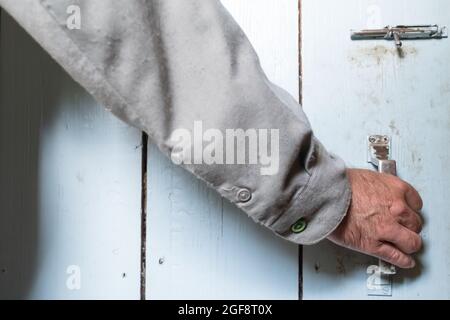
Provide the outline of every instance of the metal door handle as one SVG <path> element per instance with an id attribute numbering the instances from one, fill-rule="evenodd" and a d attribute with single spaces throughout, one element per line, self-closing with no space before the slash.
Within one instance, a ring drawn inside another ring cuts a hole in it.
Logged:
<path id="1" fill-rule="evenodd" d="M 391 141 L 390 137 L 383 135 L 372 135 L 368 137 L 368 162 L 375 166 L 381 174 L 382 173 L 396 175 L 396 161 L 391 159 L 390 158 Z M 395 266 L 389 264 L 379 259 L 378 265 L 372 265 L 367 268 L 367 272 L 370 276 L 367 280 L 367 291 L 368 295 L 379 296 L 392 296 L 392 277 L 396 272 Z"/>
<path id="2" fill-rule="evenodd" d="M 390 159 L 390 148 L 391 144 L 390 137 L 383 135 L 372 135 L 368 137 L 368 162 L 376 167 L 380 173 L 384 173 L 393 175 L 397 175 L 396 168 L 396 161 Z"/>

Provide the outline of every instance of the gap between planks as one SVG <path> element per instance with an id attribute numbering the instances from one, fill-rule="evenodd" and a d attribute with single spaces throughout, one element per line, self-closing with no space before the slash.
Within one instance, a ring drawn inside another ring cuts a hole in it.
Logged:
<path id="1" fill-rule="evenodd" d="M 300 105 L 303 105 L 302 78 L 303 70 L 302 47 L 302 0 L 298 0 L 298 67 L 299 87 L 299 91 L 298 95 Z M 298 253 L 298 300 L 303 300 L 303 246 L 299 244 Z"/>
<path id="2" fill-rule="evenodd" d="M 141 245 L 140 268 L 140 300 L 146 300 L 146 259 L 147 249 L 146 245 L 147 231 L 147 182 L 148 162 L 147 164 L 148 156 L 148 135 L 144 132 L 142 132 L 142 144 L 141 167 Z"/>
<path id="3" fill-rule="evenodd" d="M 146 258 L 147 250 L 146 252 L 147 226 L 147 188 L 148 158 L 148 136 L 144 131 L 142 134 L 142 147 L 141 166 L 142 170 L 141 189 L 141 246 L 140 269 L 140 300 L 146 300 Z M 298 62 L 298 74 L 300 81 L 298 97 L 299 98 L 299 102 L 302 106 L 302 59 L 302 0 L 298 0 L 298 41 L 299 45 Z M 303 246 L 299 244 L 298 257 L 298 300 L 303 300 Z"/>

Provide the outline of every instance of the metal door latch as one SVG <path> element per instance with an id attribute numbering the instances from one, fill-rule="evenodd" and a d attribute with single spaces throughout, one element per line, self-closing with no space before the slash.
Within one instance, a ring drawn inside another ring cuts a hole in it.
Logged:
<path id="1" fill-rule="evenodd" d="M 394 40 L 397 48 L 402 48 L 402 40 L 427 39 L 440 39 L 449 37 L 447 27 L 441 27 L 438 25 L 400 25 L 398 26 L 387 26 L 381 29 L 368 29 L 359 31 L 351 30 L 351 40 L 373 40 L 377 39 Z"/>
<path id="2" fill-rule="evenodd" d="M 392 277 L 396 272 L 395 267 L 379 259 L 379 265 L 372 265 L 367 268 L 367 274 L 369 274 L 367 281 L 367 294 L 370 296 L 392 296 Z"/>
<path id="3" fill-rule="evenodd" d="M 390 159 L 391 141 L 390 137 L 383 135 L 372 135 L 367 138 L 368 148 L 368 162 L 375 166 L 379 172 L 394 175 L 396 175 L 396 161 Z M 372 265 L 367 268 L 367 274 L 371 275 L 367 278 L 367 294 L 371 296 L 392 296 L 392 277 L 396 272 L 395 267 L 379 259 L 379 265 Z"/>
<path id="4" fill-rule="evenodd" d="M 396 175 L 396 161 L 390 159 L 390 153 L 391 141 L 390 137 L 383 135 L 372 135 L 368 137 L 368 162 L 377 168 L 380 173 L 385 173 L 393 175 Z"/>

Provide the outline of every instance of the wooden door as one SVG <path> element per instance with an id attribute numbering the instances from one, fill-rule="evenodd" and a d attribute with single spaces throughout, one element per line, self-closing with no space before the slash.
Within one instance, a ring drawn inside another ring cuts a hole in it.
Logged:
<path id="1" fill-rule="evenodd" d="M 202 182 L 175 166 L 153 147 L 149 149 L 148 164 L 148 227 L 147 297 L 153 299 L 178 298 L 205 299 L 297 299 L 299 295 L 298 277 L 299 273 L 298 254 L 298 246 L 277 237 L 269 231 L 257 225 L 242 212 L 226 201 L 222 199 Z M 272 80 L 290 92 L 294 97 L 298 97 L 299 88 L 298 69 L 298 0 L 224 0 L 224 4 L 244 30 L 258 53 L 264 69 Z"/>
<path id="2" fill-rule="evenodd" d="M 140 254 L 141 133 L 125 124 L 103 109 L 50 58 L 3 10 L 1 14 L 0 51 L 0 299 L 139 299 Z"/>
<path id="3" fill-rule="evenodd" d="M 307 299 L 367 299 L 367 267 L 377 263 L 375 259 L 337 247 L 326 241 L 316 246 L 304 247 L 299 259 L 298 247 L 279 238 L 255 224 L 242 213 L 181 169 L 175 167 L 151 145 L 147 148 L 140 132 L 120 122 L 98 105 L 50 59 L 12 19 L 1 12 L 0 51 L 0 298 L 119 298 L 138 299 L 190 298 L 297 299 L 300 295 Z M 391 41 L 350 41 L 350 29 L 390 25 L 431 23 L 450 26 L 450 4 L 444 0 L 346 0 L 301 0 L 303 104 L 317 135 L 331 151 L 343 157 L 349 166 L 371 168 L 366 162 L 366 136 L 372 134 L 391 135 L 393 157 L 398 163 L 398 175 L 414 184 L 425 200 L 424 252 L 419 255 L 419 267 L 411 271 L 400 271 L 394 278 L 392 298 L 450 298 L 450 235 L 449 201 L 450 177 L 448 172 L 450 128 L 450 40 L 407 41 L 400 55 Z M 223 0 L 225 4 L 250 38 L 270 79 L 298 98 L 299 89 L 299 4 L 297 0 Z"/>
<path id="4" fill-rule="evenodd" d="M 304 108 L 310 119 L 317 135 L 331 151 L 343 157 L 349 166 L 371 168 L 366 162 L 367 136 L 373 134 L 384 134 L 392 137 L 392 156 L 397 162 L 399 176 L 413 184 L 422 195 L 425 203 L 423 211 L 425 226 L 422 233 L 424 240 L 424 251 L 418 256 L 419 266 L 410 271 L 399 271 L 394 277 L 392 296 L 385 299 L 407 299 L 450 298 L 450 214 L 450 173 L 448 169 L 450 158 L 450 39 L 405 41 L 401 51 L 397 50 L 394 43 L 383 40 L 350 41 L 350 29 L 379 28 L 387 25 L 418 24 L 437 24 L 450 27 L 450 3 L 445 0 L 349 0 L 345 1 L 323 0 L 302 0 L 303 96 Z M 367 266 L 377 264 L 375 259 L 340 248 L 326 241 L 317 246 L 304 248 L 303 281 L 303 294 L 305 299 L 368 299 L 366 286 Z"/>
<path id="5" fill-rule="evenodd" d="M 117 120 L 100 106 L 59 67 L 5 12 L 1 12 L 0 107 L 0 298 L 18 298 L 63 299 L 118 298 L 133 299 L 192 298 L 298 299 L 299 247 L 281 239 L 256 224 L 201 183 L 163 157 L 155 147 L 143 145 L 142 133 Z M 242 26 L 254 44 L 269 77 L 296 97 L 299 91 L 298 66 L 298 0 L 225 0 L 225 5 Z M 146 232 L 141 223 L 147 217 Z"/>

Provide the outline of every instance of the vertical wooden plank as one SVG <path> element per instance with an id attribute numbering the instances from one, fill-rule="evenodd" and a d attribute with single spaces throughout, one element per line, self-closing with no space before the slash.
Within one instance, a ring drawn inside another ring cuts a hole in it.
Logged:
<path id="1" fill-rule="evenodd" d="M 281 239 L 254 223 L 241 212 L 219 197 L 204 184 L 174 165 L 157 151 L 155 147 L 151 147 L 149 155 L 148 198 L 148 233 L 147 294 L 149 299 L 182 298 L 199 299 L 203 298 L 214 299 L 222 298 L 249 299 L 298 299 L 298 247 Z M 227 0 L 223 2 L 244 29 L 258 52 L 264 68 L 270 78 L 290 92 L 293 96 L 298 96 L 298 8 L 296 0 Z"/>
<path id="2" fill-rule="evenodd" d="M 341 2 L 330 0 L 302 0 L 302 17 L 304 81 L 304 107 L 312 123 L 316 133 L 329 149 L 343 157 L 349 166 L 370 168 L 366 163 L 366 135 L 379 133 L 391 135 L 393 142 L 393 158 L 398 161 L 399 176 L 412 183 L 421 193 L 425 202 L 423 213 L 426 224 L 422 233 L 425 243 L 424 252 L 418 256 L 420 265 L 411 271 L 400 271 L 394 278 L 393 299 L 448 299 L 450 295 L 450 235 L 448 231 L 450 224 L 448 191 L 450 187 L 449 159 L 450 123 L 450 40 L 430 40 L 404 42 L 403 53 L 399 54 L 392 42 L 380 41 L 350 42 L 349 30 L 370 27 L 382 27 L 386 25 L 435 23 L 450 26 L 450 2 L 443 0 L 430 1 L 420 0 L 352 0 Z M 309 299 L 366 299 L 366 267 L 377 263 L 375 259 L 339 248 L 325 241 L 317 246 L 304 248 L 304 298 Z"/>
<path id="3" fill-rule="evenodd" d="M 81 88 L 6 14 L 2 12 L 1 28 L 0 95 L 0 298 L 63 299 L 119 298 L 128 299 L 139 298 L 140 217 L 141 133 L 127 126 L 105 111 Z"/>

